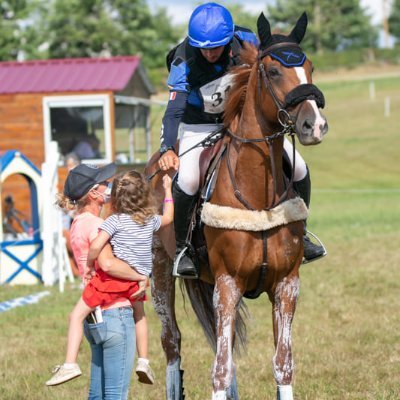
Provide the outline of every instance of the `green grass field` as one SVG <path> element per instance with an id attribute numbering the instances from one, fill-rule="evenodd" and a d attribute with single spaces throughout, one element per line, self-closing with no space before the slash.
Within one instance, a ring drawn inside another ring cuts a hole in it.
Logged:
<path id="1" fill-rule="evenodd" d="M 400 78 L 376 80 L 376 100 L 369 99 L 369 81 L 360 81 L 320 84 L 327 101 L 326 114 L 329 120 L 330 132 L 320 147 L 298 148 L 309 164 L 313 180 L 313 192 L 309 228 L 320 236 L 327 246 L 328 255 L 324 260 L 301 267 L 301 292 L 293 329 L 293 347 L 296 366 L 294 388 L 295 400 L 396 400 L 400 398 L 400 270 L 399 234 L 400 216 L 400 116 Z M 79 295 L 79 289 L 68 288 L 62 295 L 55 288 L 50 288 L 51 294 L 37 304 L 18 308 L 0 314 L 0 400 L 84 399 L 87 393 L 89 376 L 89 347 L 84 341 L 79 360 L 83 370 L 83 377 L 59 387 L 45 388 L 52 365 L 63 361 L 68 314 Z M 252 316 L 248 322 L 248 352 L 236 359 L 240 398 L 246 400 L 275 399 L 275 386 L 271 365 L 273 350 L 270 303 L 265 295 L 254 301 L 246 301 Z M 183 337 L 182 354 L 187 400 L 205 400 L 211 397 L 210 372 L 213 356 L 188 304 L 184 307 L 182 297 L 178 294 L 177 309 Z M 165 361 L 159 340 L 160 324 L 149 302 L 147 310 L 150 327 L 151 358 L 158 382 L 152 387 L 140 386 L 133 376 L 130 399 L 151 400 L 164 399 Z M 0 302 L 47 289 L 42 287 L 6 287 L 0 288 Z M 384 117 L 384 98 L 391 96 L 391 116 Z"/>

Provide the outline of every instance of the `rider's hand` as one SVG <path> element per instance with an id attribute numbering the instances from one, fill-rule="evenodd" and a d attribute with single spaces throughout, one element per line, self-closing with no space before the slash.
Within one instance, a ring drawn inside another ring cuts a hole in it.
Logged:
<path id="1" fill-rule="evenodd" d="M 160 158 L 158 162 L 159 166 L 162 171 L 166 171 L 172 168 L 176 170 L 178 170 L 179 166 L 179 159 L 178 157 L 173 150 L 169 150 L 163 154 Z"/>

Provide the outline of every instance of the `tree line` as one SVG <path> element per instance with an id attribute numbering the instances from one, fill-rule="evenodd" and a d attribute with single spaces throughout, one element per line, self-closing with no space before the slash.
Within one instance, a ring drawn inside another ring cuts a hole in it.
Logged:
<path id="1" fill-rule="evenodd" d="M 0 4 L 0 57 L 0 61 L 79 57 L 93 57 L 140 54 L 146 69 L 153 70 L 165 67 L 165 56 L 169 49 L 185 36 L 187 25 L 175 27 L 165 8 L 151 9 L 146 0 L 3 0 Z M 274 5 L 266 7 L 265 13 L 270 21 L 272 27 L 287 32 L 294 24 L 303 11 L 307 11 L 309 19 L 309 27 L 303 46 L 306 51 L 321 53 L 325 51 L 333 51 L 377 46 L 378 28 L 371 26 L 371 17 L 361 6 L 359 0 L 276 0 Z M 235 4 L 228 6 L 236 24 L 256 30 L 256 22 L 258 15 L 244 10 L 243 6 Z M 394 0 L 389 20 L 390 33 L 400 40 L 400 0 Z"/>

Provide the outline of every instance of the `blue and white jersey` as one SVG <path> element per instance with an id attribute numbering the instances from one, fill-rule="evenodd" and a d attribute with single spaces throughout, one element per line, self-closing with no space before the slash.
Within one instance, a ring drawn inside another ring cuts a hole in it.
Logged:
<path id="1" fill-rule="evenodd" d="M 225 74 L 231 66 L 238 64 L 238 54 L 243 42 L 247 41 L 258 47 L 258 41 L 254 33 L 244 28 L 236 27 L 234 38 L 230 44 L 226 45 L 222 55 L 217 63 L 209 63 L 201 54 L 200 49 L 190 46 L 187 38 L 175 49 L 170 67 L 170 73 L 167 81 L 170 91 L 170 97 L 164 117 L 161 135 L 161 149 L 174 146 L 178 135 L 178 127 L 180 122 L 188 124 L 218 124 L 222 122 L 225 99 L 231 85 L 230 76 Z"/>
<path id="2" fill-rule="evenodd" d="M 140 273 L 147 276 L 150 276 L 153 264 L 152 259 L 152 249 L 153 233 L 159 229 L 161 225 L 161 217 L 158 215 L 151 216 L 143 225 L 133 220 L 129 214 L 114 214 L 107 218 L 99 228 L 109 234 L 111 238 L 110 242 L 112 246 L 113 254 L 118 258 L 124 261 Z"/>

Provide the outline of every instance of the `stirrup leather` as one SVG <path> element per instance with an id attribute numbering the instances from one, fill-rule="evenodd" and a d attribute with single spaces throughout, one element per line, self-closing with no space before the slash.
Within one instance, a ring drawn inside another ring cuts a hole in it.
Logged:
<path id="1" fill-rule="evenodd" d="M 307 229 L 307 234 L 310 234 L 318 243 L 323 249 L 323 254 L 310 260 L 308 260 L 303 257 L 302 264 L 305 264 L 313 262 L 322 258 L 326 256 L 327 255 L 327 251 L 324 245 L 320 239 L 315 234 L 308 230 Z"/>

